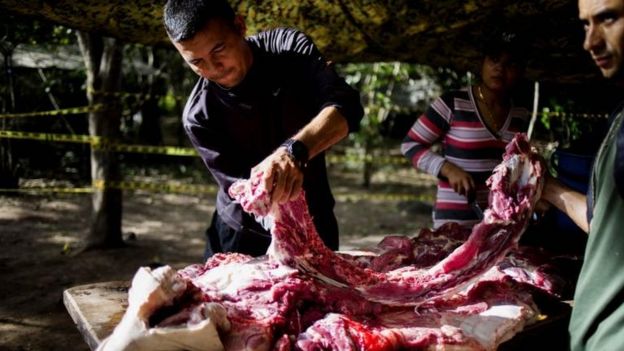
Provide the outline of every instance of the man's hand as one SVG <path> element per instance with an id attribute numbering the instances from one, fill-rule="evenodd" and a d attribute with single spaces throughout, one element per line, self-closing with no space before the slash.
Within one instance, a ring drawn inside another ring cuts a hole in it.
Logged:
<path id="1" fill-rule="evenodd" d="M 440 171 L 440 175 L 447 179 L 452 188 L 459 194 L 466 196 L 471 193 L 475 191 L 475 184 L 473 179 L 469 174 L 459 167 L 450 162 L 446 161 L 443 165 Z"/>
<path id="2" fill-rule="evenodd" d="M 280 147 L 251 170 L 251 179 L 257 174 L 262 173 L 261 177 L 267 190 L 271 195 L 271 203 L 282 203 L 290 200 L 298 196 L 302 188 L 303 182 L 303 173 L 297 166 L 295 162 L 284 147 Z"/>

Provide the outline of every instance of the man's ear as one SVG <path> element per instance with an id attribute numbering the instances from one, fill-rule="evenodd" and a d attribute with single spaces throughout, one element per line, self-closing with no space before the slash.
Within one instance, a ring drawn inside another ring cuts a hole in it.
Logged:
<path id="1" fill-rule="evenodd" d="M 234 26 L 238 34 L 244 37 L 246 34 L 247 28 L 244 20 L 242 16 L 238 15 L 234 18 Z"/>

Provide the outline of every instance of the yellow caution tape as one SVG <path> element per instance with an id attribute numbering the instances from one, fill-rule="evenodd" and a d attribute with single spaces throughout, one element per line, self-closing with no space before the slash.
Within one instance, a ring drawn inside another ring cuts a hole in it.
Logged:
<path id="1" fill-rule="evenodd" d="M 168 193 L 203 194 L 216 194 L 219 188 L 215 185 L 182 184 L 169 182 L 163 183 L 133 181 L 105 181 L 100 179 L 93 182 L 92 187 L 24 187 L 16 189 L 0 189 L 0 193 L 71 193 L 75 194 L 82 193 L 91 193 L 108 189 L 116 189 L 132 191 L 141 190 L 153 192 Z M 334 196 L 339 201 L 345 202 L 371 201 L 410 201 L 433 202 L 435 199 L 433 195 L 395 194 L 371 193 L 350 194 L 346 193 L 339 193 Z"/>
<path id="2" fill-rule="evenodd" d="M 24 187 L 16 189 L 0 189 L 0 193 L 36 193 L 34 194 L 41 193 L 91 193 L 94 191 L 92 187 L 82 187 L 78 188 L 66 187 Z"/>
<path id="3" fill-rule="evenodd" d="M 100 148 L 118 152 L 142 153 L 151 154 L 157 154 L 173 156 L 196 156 L 198 155 L 195 149 L 191 148 L 176 147 L 170 146 L 158 146 L 142 145 L 120 144 L 109 144 L 107 145 L 103 144 Z"/>
<path id="4" fill-rule="evenodd" d="M 50 116 L 65 115 L 78 114 L 82 114 L 100 110 L 103 108 L 103 104 L 95 104 L 97 105 L 89 106 L 77 107 L 61 109 L 45 111 L 34 112 L 22 113 L 0 114 L 0 118 L 14 118 L 31 117 Z"/>
<path id="5" fill-rule="evenodd" d="M 216 194 L 219 188 L 215 185 L 182 184 L 169 182 L 163 183 L 132 181 L 105 181 L 100 179 L 93 182 L 92 187 L 24 187 L 16 189 L 0 189 L 0 193 L 14 193 L 18 192 L 25 193 L 91 193 L 108 189 L 131 190 L 129 191 L 143 190 L 152 192 L 171 193 L 202 194 Z M 363 193 L 357 194 L 339 193 L 334 195 L 338 201 L 347 202 L 355 202 L 367 200 L 372 201 L 410 201 L 433 202 L 435 199 L 433 195 L 395 194 L 373 193 Z"/>
<path id="6" fill-rule="evenodd" d="M 0 138 L 23 139 L 33 140 L 48 141 L 68 142 L 79 143 L 88 143 L 99 142 L 99 138 L 92 137 L 87 135 L 72 135 L 64 134 L 44 133 L 26 132 L 18 131 L 0 130 Z"/>
<path id="7" fill-rule="evenodd" d="M 581 113 L 570 113 L 555 111 L 542 111 L 544 112 L 540 112 L 540 114 L 549 116 L 550 117 L 562 117 L 562 118 L 566 117 L 575 118 L 598 119 L 605 119 L 609 117 L 609 114 L 603 114 Z"/>
<path id="8" fill-rule="evenodd" d="M 112 143 L 101 137 L 97 137 L 86 135 L 72 135 L 66 134 L 44 133 L 0 130 L 0 138 L 24 139 L 45 141 L 66 142 L 91 144 L 95 148 L 99 150 L 108 150 L 118 152 L 145 153 L 154 154 L 158 154 L 174 156 L 197 156 L 196 150 L 192 148 L 188 148 L 168 146 L 158 146 L 130 144 Z"/>
<path id="9" fill-rule="evenodd" d="M 410 201 L 431 202 L 435 201 L 435 196 L 431 195 L 400 194 L 376 193 L 348 194 L 341 193 L 343 194 L 335 194 L 335 198 L 339 201 L 346 201 L 355 202 L 364 200 L 375 201 Z"/>
<path id="10" fill-rule="evenodd" d="M 93 182 L 93 190 L 104 190 L 108 188 L 126 190 L 145 190 L 157 192 L 176 193 L 189 193 L 194 194 L 203 193 L 216 194 L 218 190 L 217 185 L 178 184 L 180 183 L 161 183 L 132 181 L 105 181 L 100 179 Z"/>
<path id="11" fill-rule="evenodd" d="M 91 193 L 98 191 L 109 189 L 132 190 L 143 190 L 155 192 L 176 193 L 182 193 L 199 194 L 201 193 L 216 194 L 218 189 L 216 185 L 178 184 L 180 183 L 162 183 L 131 181 L 112 181 L 106 182 L 103 180 L 95 180 L 92 187 L 60 187 L 56 186 L 52 187 L 24 187 L 16 189 L 0 189 L 0 192 L 11 193 L 19 192 L 28 193 Z"/>
<path id="12" fill-rule="evenodd" d="M 62 142 L 83 143 L 90 144 L 95 148 L 99 150 L 107 150 L 118 152 L 157 154 L 173 156 L 198 156 L 197 152 L 194 148 L 189 148 L 169 146 L 158 146 L 144 145 L 113 143 L 101 137 L 97 137 L 86 135 L 76 135 L 49 133 L 40 133 L 4 130 L 0 130 L 0 138 L 27 139 L 32 140 Z M 409 161 L 403 157 L 397 156 L 381 156 L 341 155 L 327 155 L 327 161 L 331 163 L 360 162 L 366 161 L 376 164 L 386 164 L 409 165 Z"/>

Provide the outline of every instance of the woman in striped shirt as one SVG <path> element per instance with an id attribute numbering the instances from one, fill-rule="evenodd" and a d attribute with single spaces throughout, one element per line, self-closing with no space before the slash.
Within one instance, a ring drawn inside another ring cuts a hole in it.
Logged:
<path id="1" fill-rule="evenodd" d="M 511 96 L 513 89 L 524 73 L 525 53 L 514 34 L 505 33 L 487 42 L 483 51 L 484 55 L 481 68 L 481 82 L 456 91 L 447 92 L 434 101 L 423 115 L 418 118 L 402 142 L 401 151 L 410 161 L 415 168 L 438 177 L 437 197 L 433 212 L 434 229 L 448 222 L 456 222 L 468 228 L 479 222 L 477 214 L 470 205 L 469 201 L 476 201 L 482 209 L 488 206 L 488 189 L 485 184 L 494 167 L 501 162 L 505 146 L 512 138 L 515 133 L 525 131 L 528 119 L 528 109 L 514 106 Z M 441 142 L 441 153 L 434 152 L 430 147 L 437 142 Z"/>

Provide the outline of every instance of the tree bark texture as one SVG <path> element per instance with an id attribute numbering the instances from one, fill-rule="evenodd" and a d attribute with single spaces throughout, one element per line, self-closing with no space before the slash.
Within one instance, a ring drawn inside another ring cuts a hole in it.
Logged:
<path id="1" fill-rule="evenodd" d="M 17 189 L 19 184 L 18 166 L 13 158 L 12 139 L 0 139 L 0 188 L 13 189 Z M 6 77 L 6 101 L 3 101 L 0 113 L 16 112 L 14 81 L 12 61 L 13 52 L 15 48 L 13 44 L 6 42 L 0 42 L 0 47 L 4 61 L 4 74 Z M 0 130 L 10 130 L 14 126 L 15 120 L 2 118 L 0 122 Z"/>
<path id="2" fill-rule="evenodd" d="M 78 39 L 85 63 L 87 75 L 87 93 L 90 106 L 98 106 L 98 109 L 89 113 L 89 133 L 91 137 L 100 138 L 103 142 L 101 146 L 92 145 L 91 152 L 91 176 L 95 186 L 92 201 L 93 208 L 91 226 L 85 242 L 86 248 L 101 247 L 116 247 L 123 244 L 121 228 L 122 222 L 122 193 L 121 189 L 111 187 L 111 182 L 120 181 L 119 161 L 116 153 L 109 150 L 105 147 L 107 143 L 114 143 L 120 140 L 121 107 L 119 99 L 113 94 L 105 94 L 109 92 L 115 92 L 120 90 L 122 59 L 122 46 L 117 39 L 104 38 L 97 34 L 82 32 L 78 32 Z"/>

